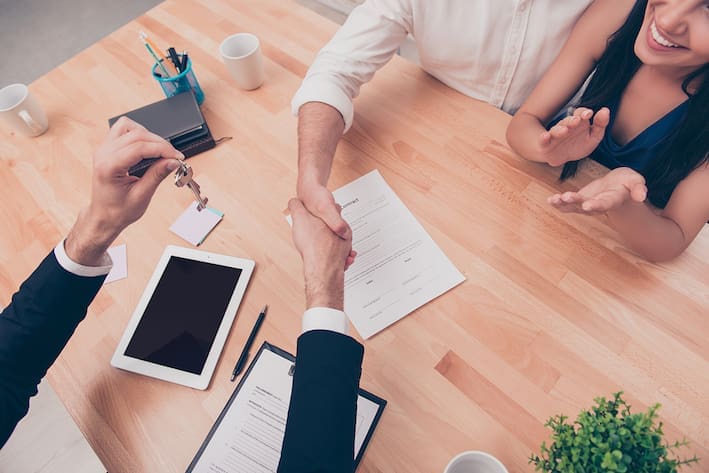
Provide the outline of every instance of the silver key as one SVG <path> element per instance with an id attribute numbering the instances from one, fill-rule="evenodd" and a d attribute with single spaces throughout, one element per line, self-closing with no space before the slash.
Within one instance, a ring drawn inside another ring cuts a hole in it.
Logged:
<path id="1" fill-rule="evenodd" d="M 187 186 L 192 192 L 198 204 L 197 209 L 200 211 L 205 208 L 208 200 L 207 197 L 202 197 L 200 191 L 200 187 L 193 178 L 193 171 L 191 167 L 183 161 L 180 161 L 181 165 L 176 171 L 175 176 L 175 185 L 178 187 L 182 187 Z"/>

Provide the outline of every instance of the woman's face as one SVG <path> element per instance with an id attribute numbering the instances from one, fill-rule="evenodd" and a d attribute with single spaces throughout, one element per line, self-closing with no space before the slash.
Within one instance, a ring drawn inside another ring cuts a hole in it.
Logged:
<path id="1" fill-rule="evenodd" d="M 704 65 L 709 63 L 709 0 L 649 0 L 646 8 L 644 20 L 634 46 L 635 53 L 642 62 L 647 65 L 676 68 L 679 73 L 689 73 Z"/>

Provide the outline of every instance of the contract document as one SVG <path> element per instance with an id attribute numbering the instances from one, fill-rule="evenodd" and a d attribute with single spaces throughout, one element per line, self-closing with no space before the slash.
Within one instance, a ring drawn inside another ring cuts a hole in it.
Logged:
<path id="1" fill-rule="evenodd" d="M 276 472 L 280 457 L 292 387 L 292 367 L 295 359 L 292 355 L 268 343 L 264 343 L 229 400 L 188 468 L 186 473 L 255 473 Z M 387 402 L 361 389 L 357 404 L 356 430 L 353 457 L 358 464 Z"/>
<path id="2" fill-rule="evenodd" d="M 357 253 L 354 264 L 345 272 L 345 311 L 354 326 L 363 338 L 367 339 L 465 280 L 464 276 L 460 273 L 384 180 L 380 173 L 375 170 L 333 192 L 336 202 L 342 206 L 342 215 L 353 230 L 353 248 Z"/>

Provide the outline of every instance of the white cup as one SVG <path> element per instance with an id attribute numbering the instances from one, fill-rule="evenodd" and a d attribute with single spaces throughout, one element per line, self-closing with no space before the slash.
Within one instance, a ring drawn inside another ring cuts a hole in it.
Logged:
<path id="1" fill-rule="evenodd" d="M 0 119 L 10 127 L 28 136 L 38 136 L 44 133 L 48 128 L 48 120 L 44 111 L 38 101 L 30 92 L 26 85 L 17 83 L 7 86 L 0 90 Z"/>
<path id="2" fill-rule="evenodd" d="M 480 451 L 468 451 L 459 454 L 451 460 L 445 468 L 444 473 L 508 473 L 508 471 L 502 463 L 498 459 L 491 455 Z"/>
<path id="3" fill-rule="evenodd" d="M 230 36 L 223 40 L 220 46 L 220 53 L 227 68 L 239 87 L 246 90 L 252 90 L 261 86 L 265 79 L 263 59 L 259 40 L 255 35 L 248 33 L 239 33 Z"/>

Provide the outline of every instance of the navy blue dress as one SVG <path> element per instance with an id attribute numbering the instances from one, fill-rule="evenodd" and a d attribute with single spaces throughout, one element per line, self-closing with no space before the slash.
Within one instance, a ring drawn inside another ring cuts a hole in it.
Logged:
<path id="1" fill-rule="evenodd" d="M 611 133 L 617 114 L 618 104 L 610 110 L 610 121 L 602 141 L 590 157 L 610 169 L 621 167 L 629 167 L 643 175 L 649 163 L 665 144 L 667 139 L 681 122 L 686 114 L 689 102 L 685 101 L 679 105 L 648 127 L 626 144 L 622 145 L 617 144 L 612 137 Z"/>

